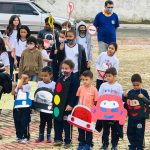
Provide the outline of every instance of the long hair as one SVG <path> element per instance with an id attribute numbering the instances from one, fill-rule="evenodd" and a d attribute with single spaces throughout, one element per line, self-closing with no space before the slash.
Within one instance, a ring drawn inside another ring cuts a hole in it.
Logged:
<path id="1" fill-rule="evenodd" d="M 18 43 L 21 38 L 20 31 L 21 29 L 25 29 L 27 32 L 26 40 L 30 35 L 30 28 L 29 30 L 28 26 L 24 25 L 20 25 L 22 26 L 18 29 L 17 38 Z"/>
<path id="2" fill-rule="evenodd" d="M 19 21 L 18 27 L 17 25 L 17 30 L 20 28 L 21 24 L 21 22 L 19 16 L 15 15 L 12 15 L 9 20 L 9 23 L 5 32 L 9 37 L 12 33 L 14 29 L 14 25 L 13 22 L 17 17 Z"/>
<path id="3" fill-rule="evenodd" d="M 5 45 L 5 43 L 3 39 L 3 38 L 0 37 L 0 54 L 4 52 L 7 52 Z"/>

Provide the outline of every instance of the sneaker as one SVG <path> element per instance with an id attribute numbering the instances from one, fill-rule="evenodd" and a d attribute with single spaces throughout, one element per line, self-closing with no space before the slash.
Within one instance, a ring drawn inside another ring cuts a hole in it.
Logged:
<path id="1" fill-rule="evenodd" d="M 64 149 L 68 149 L 68 148 L 72 147 L 72 144 L 64 144 Z"/>
<path id="2" fill-rule="evenodd" d="M 101 150 L 107 150 L 108 149 L 108 145 L 103 144 L 100 149 Z"/>
<path id="3" fill-rule="evenodd" d="M 11 142 L 13 143 L 19 143 L 21 139 L 17 138 L 13 141 Z"/>
<path id="4" fill-rule="evenodd" d="M 83 149 L 84 150 L 91 150 L 91 146 L 87 144 L 86 144 Z"/>
<path id="5" fill-rule="evenodd" d="M 52 142 L 51 139 L 47 139 L 46 143 L 51 143 Z"/>
<path id="6" fill-rule="evenodd" d="M 83 150 L 85 145 L 81 143 L 80 142 L 77 148 L 77 150 Z"/>
<path id="7" fill-rule="evenodd" d="M 39 139 L 39 138 L 35 140 L 35 143 L 39 143 L 44 141 L 44 139 Z"/>
<path id="8" fill-rule="evenodd" d="M 113 150 L 117 150 L 117 148 L 118 147 L 114 146 L 110 149 Z"/>
<path id="9" fill-rule="evenodd" d="M 28 142 L 28 140 L 26 139 L 22 139 L 19 143 L 23 144 L 27 144 Z"/>
<path id="10" fill-rule="evenodd" d="M 60 140 L 54 142 L 54 146 L 61 146 L 63 144 L 62 141 L 58 141 Z"/>

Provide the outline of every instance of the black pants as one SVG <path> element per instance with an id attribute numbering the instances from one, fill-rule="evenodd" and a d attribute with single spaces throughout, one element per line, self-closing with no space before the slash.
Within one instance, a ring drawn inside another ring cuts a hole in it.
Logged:
<path id="1" fill-rule="evenodd" d="M 110 128 L 111 130 L 111 140 L 112 146 L 116 147 L 118 145 L 119 137 L 119 133 L 118 129 L 119 123 L 118 121 L 103 121 L 103 130 L 102 139 L 102 143 L 105 145 L 109 145 L 109 140 Z"/>
<path id="2" fill-rule="evenodd" d="M 96 82 L 96 87 L 98 91 L 102 83 L 107 82 L 105 80 L 101 80 L 97 79 Z"/>
<path id="3" fill-rule="evenodd" d="M 54 139 L 55 143 L 57 141 L 63 141 L 62 134 L 64 129 L 65 136 L 65 139 L 64 140 L 65 144 L 70 144 L 71 143 L 72 135 L 72 126 L 68 123 L 66 119 L 64 120 L 59 121 L 59 120 L 54 119 L 54 130 L 55 134 L 54 137 L 55 135 Z"/>
<path id="4" fill-rule="evenodd" d="M 53 114 L 51 114 L 40 112 L 40 121 L 39 132 L 39 136 L 41 137 L 38 137 L 42 140 L 44 140 L 44 132 L 46 124 L 47 124 L 47 137 L 50 137 L 51 133 L 52 125 L 52 117 L 53 119 L 52 115 Z"/>
<path id="5" fill-rule="evenodd" d="M 145 119 L 136 120 L 134 119 L 129 118 L 128 121 L 127 132 L 127 136 L 130 144 L 129 147 L 133 150 L 143 150 L 144 148 L 143 143 L 144 139 L 145 127 Z"/>
<path id="6" fill-rule="evenodd" d="M 78 128 L 79 136 L 78 137 L 78 141 L 84 145 L 87 144 L 91 146 L 93 146 L 92 140 L 93 138 L 93 133 L 91 132 L 86 131 L 82 129 Z"/>
<path id="7" fill-rule="evenodd" d="M 14 109 L 13 112 L 14 122 L 16 130 L 16 137 L 20 139 L 25 139 L 25 138 L 29 139 L 29 124 L 31 120 L 30 116 L 31 110 L 30 112 L 30 108 L 17 108 L 19 109 Z"/>
<path id="8" fill-rule="evenodd" d="M 11 52 L 8 52 L 9 59 L 10 63 L 10 73 L 11 79 L 13 79 L 13 75 L 14 67 L 14 59 L 11 55 Z"/>

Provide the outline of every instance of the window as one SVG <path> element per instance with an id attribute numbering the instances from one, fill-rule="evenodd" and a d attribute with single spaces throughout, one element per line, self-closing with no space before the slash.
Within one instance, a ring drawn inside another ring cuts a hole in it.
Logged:
<path id="1" fill-rule="evenodd" d="M 20 14 L 29 15 L 35 15 L 35 13 L 33 13 L 37 11 L 28 4 L 15 4 L 15 10 L 16 14 Z"/>
<path id="2" fill-rule="evenodd" d="M 15 14 L 14 7 L 15 6 L 11 3 L 0 3 L 0 13 L 13 14 Z"/>

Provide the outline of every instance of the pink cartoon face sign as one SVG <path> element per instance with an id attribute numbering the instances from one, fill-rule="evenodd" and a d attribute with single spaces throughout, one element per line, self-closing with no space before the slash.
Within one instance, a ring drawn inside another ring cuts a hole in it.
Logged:
<path id="1" fill-rule="evenodd" d="M 95 122 L 98 120 L 118 120 L 120 125 L 123 125 L 124 124 L 126 119 L 127 113 L 126 109 L 123 107 L 123 103 L 122 99 L 118 96 L 111 95 L 109 94 L 105 94 L 107 95 L 100 96 L 100 98 L 98 100 L 97 105 L 92 107 L 91 109 L 92 113 L 92 121 Z"/>

